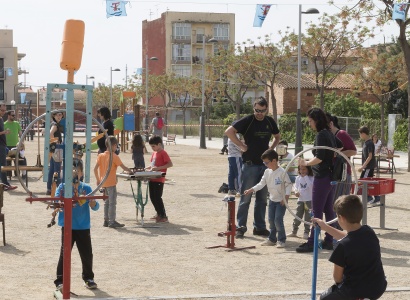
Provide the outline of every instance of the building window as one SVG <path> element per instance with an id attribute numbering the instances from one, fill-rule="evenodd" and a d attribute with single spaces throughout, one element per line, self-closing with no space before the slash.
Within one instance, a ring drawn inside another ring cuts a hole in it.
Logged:
<path id="1" fill-rule="evenodd" d="M 229 47 L 229 45 L 227 44 L 214 44 L 213 51 L 214 55 L 218 55 L 221 50 L 223 50 L 227 51 Z"/>
<path id="2" fill-rule="evenodd" d="M 0 82 L 0 100 L 5 100 L 4 97 L 4 82 L 2 79 Z"/>
<path id="3" fill-rule="evenodd" d="M 175 39 L 190 40 L 191 38 L 191 24 L 187 23 L 174 23 L 173 26 L 173 38 Z"/>
<path id="4" fill-rule="evenodd" d="M 191 68 L 188 64 L 188 66 L 184 65 L 174 65 L 172 66 L 172 70 L 177 76 L 184 77 L 191 77 Z"/>
<path id="5" fill-rule="evenodd" d="M 173 44 L 172 47 L 173 51 L 172 52 L 172 57 L 173 61 L 177 62 L 178 61 L 183 61 L 190 62 L 191 60 L 191 46 L 187 44 Z"/>
<path id="6" fill-rule="evenodd" d="M 215 24 L 214 27 L 214 38 L 218 40 L 229 40 L 229 24 Z"/>
<path id="7" fill-rule="evenodd" d="M 0 78 L 2 78 L 3 80 L 5 71 L 4 68 L 4 59 L 2 58 L 0 58 Z"/>
<path id="8" fill-rule="evenodd" d="M 308 93 L 310 92 L 306 93 L 307 98 L 308 97 L 312 97 L 313 95 L 313 93 Z"/>

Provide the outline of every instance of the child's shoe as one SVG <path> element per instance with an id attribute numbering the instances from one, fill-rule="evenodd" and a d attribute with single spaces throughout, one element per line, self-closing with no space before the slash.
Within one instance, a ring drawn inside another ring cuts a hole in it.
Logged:
<path id="1" fill-rule="evenodd" d="M 90 279 L 88 279 L 83 282 L 85 282 L 84 285 L 86 288 L 91 289 L 96 289 L 98 286 L 94 280 Z"/>
<path id="2" fill-rule="evenodd" d="M 277 244 L 277 248 L 284 248 L 285 246 L 285 242 L 278 241 Z"/>
<path id="3" fill-rule="evenodd" d="M 276 246 L 277 244 L 276 242 L 272 242 L 272 241 L 268 239 L 266 240 L 259 245 L 264 246 Z"/>

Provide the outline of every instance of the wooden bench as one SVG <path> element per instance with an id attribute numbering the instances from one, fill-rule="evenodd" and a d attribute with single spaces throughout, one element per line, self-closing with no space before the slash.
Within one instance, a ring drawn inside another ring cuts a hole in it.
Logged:
<path id="1" fill-rule="evenodd" d="M 168 134 L 166 138 L 165 139 L 166 146 L 167 145 L 171 143 L 174 143 L 176 146 L 176 140 L 175 142 L 176 136 L 175 134 Z"/>

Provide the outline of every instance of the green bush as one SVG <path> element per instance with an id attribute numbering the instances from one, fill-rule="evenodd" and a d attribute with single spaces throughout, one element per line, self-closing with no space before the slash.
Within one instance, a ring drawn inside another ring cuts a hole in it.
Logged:
<path id="1" fill-rule="evenodd" d="M 396 150 L 403 151 L 407 152 L 408 146 L 408 119 L 403 119 L 399 120 L 399 123 L 393 136 L 393 145 Z"/>

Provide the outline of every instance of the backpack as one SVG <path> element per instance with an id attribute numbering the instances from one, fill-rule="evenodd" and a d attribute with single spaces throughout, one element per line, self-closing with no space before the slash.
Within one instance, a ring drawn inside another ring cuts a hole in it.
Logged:
<path id="1" fill-rule="evenodd" d="M 163 119 L 160 117 L 158 117 L 157 120 L 157 126 L 156 124 L 157 129 L 162 129 L 164 125 Z"/>
<path id="2" fill-rule="evenodd" d="M 346 181 L 347 169 L 347 163 L 344 158 L 340 155 L 336 153 L 336 154 L 333 160 L 333 167 L 331 176 L 331 180 L 340 182 L 341 181 Z"/>

